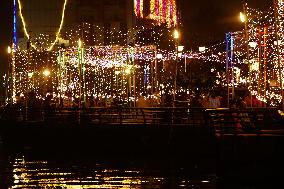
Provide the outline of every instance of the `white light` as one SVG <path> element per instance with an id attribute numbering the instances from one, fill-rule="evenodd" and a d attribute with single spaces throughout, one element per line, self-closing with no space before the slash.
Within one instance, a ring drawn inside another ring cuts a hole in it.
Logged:
<path id="1" fill-rule="evenodd" d="M 156 58 L 158 59 L 162 59 L 163 57 L 163 55 L 161 54 L 157 54 Z"/>
<path id="2" fill-rule="evenodd" d="M 240 14 L 240 18 L 241 22 L 245 22 L 246 21 L 246 17 L 241 11 Z"/>
<path id="3" fill-rule="evenodd" d="M 257 45 L 257 43 L 255 42 L 249 42 L 249 46 L 253 48 L 255 48 Z"/>
<path id="4" fill-rule="evenodd" d="M 199 52 L 204 52 L 206 49 L 206 47 L 199 47 Z"/>
<path id="5" fill-rule="evenodd" d="M 184 47 L 185 46 L 178 46 L 178 50 L 179 52 L 183 51 Z"/>
<path id="6" fill-rule="evenodd" d="M 209 181 L 207 180 L 203 180 L 200 182 L 205 183 L 209 183 Z"/>
<path id="7" fill-rule="evenodd" d="M 121 72 L 117 70 L 115 72 L 116 76 L 117 75 Z"/>
<path id="8" fill-rule="evenodd" d="M 182 57 L 182 53 L 178 53 L 178 57 L 181 58 Z"/>
<path id="9" fill-rule="evenodd" d="M 12 53 L 11 52 L 11 47 L 9 45 L 7 49 L 8 54 Z"/>
<path id="10" fill-rule="evenodd" d="M 274 45 L 278 45 L 280 45 L 282 41 L 280 40 L 278 40 L 278 44 L 277 43 L 277 41 L 274 41 Z"/>

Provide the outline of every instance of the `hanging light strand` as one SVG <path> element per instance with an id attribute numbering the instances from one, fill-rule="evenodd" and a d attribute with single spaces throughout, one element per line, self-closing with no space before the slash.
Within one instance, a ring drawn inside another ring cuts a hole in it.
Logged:
<path id="1" fill-rule="evenodd" d="M 60 24 L 58 31 L 56 33 L 56 38 L 47 49 L 47 51 L 51 51 L 56 43 L 58 41 L 59 37 L 64 21 L 66 5 L 67 5 L 67 0 L 65 0 L 64 3 L 62 13 Z M 28 32 L 27 33 L 27 28 L 26 24 L 22 11 L 22 5 L 20 0 L 18 0 L 19 12 L 22 23 L 23 23 L 23 27 L 25 35 L 28 39 L 29 40 L 30 40 L 30 36 Z M 40 51 L 40 48 L 39 48 L 34 44 L 30 41 L 31 47 L 35 49 L 36 50 Z"/>

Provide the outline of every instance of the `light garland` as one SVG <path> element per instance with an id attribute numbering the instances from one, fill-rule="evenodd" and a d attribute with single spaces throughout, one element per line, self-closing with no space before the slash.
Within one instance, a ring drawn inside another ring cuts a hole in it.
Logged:
<path id="1" fill-rule="evenodd" d="M 40 51 L 22 50 L 18 47 L 15 58 L 14 94 L 26 95 L 27 91 L 34 90 L 38 99 L 43 99 L 46 92 L 51 93 L 56 98 L 72 99 L 73 101 L 80 96 L 80 88 L 85 99 L 94 96 L 100 98 L 104 98 L 110 93 L 114 96 L 128 101 L 135 100 L 143 91 L 153 95 L 159 93 L 160 95 L 173 93 L 172 75 L 170 69 L 171 62 L 176 60 L 176 53 L 173 46 L 169 46 L 171 50 L 163 50 L 159 48 L 160 37 L 166 36 L 173 32 L 169 29 L 165 27 L 165 31 L 160 33 L 155 30 L 148 30 L 150 36 L 156 36 L 153 41 L 158 46 L 143 46 L 143 41 L 147 40 L 143 34 L 138 34 L 144 32 L 143 27 L 137 32 L 137 42 L 134 47 L 113 45 L 105 46 L 91 46 L 87 45 L 96 42 L 96 37 L 87 35 L 93 26 L 99 31 L 103 29 L 90 24 L 84 23 L 84 28 L 79 26 L 63 33 L 61 37 L 70 39 L 70 46 L 63 48 L 58 47 L 55 51 L 46 52 Z M 181 56 L 181 60 L 196 59 L 200 59 L 204 61 L 221 61 L 223 54 L 213 55 L 224 43 L 223 42 L 208 48 L 207 53 L 212 54 L 209 56 L 204 53 L 197 53 L 191 52 L 185 53 Z M 82 32 L 84 37 L 84 54 L 82 58 L 78 58 L 78 38 L 82 36 Z M 49 44 L 49 36 L 40 34 L 36 40 Z M 166 74 L 166 69 L 169 73 L 168 80 L 163 82 L 159 78 Z M 127 33 L 118 32 L 122 39 L 129 34 Z M 166 38 L 169 44 L 173 43 L 173 38 Z M 79 70 L 83 74 L 81 80 L 78 73 Z M 162 58 L 158 59 L 156 54 L 162 54 Z M 187 91 L 179 86 L 178 91 Z M 159 67 L 153 67 L 155 61 Z M 117 34 L 110 32 L 110 37 Z M 51 75 L 45 74 L 47 69 Z M 169 65 L 169 68 L 164 68 L 164 65 Z M 157 79 L 154 75 L 157 70 Z M 79 68 L 82 63 L 82 70 Z M 81 88 L 78 84 L 81 83 Z"/>
<path id="2" fill-rule="evenodd" d="M 47 51 L 51 51 L 56 43 L 58 41 L 61 30 L 64 22 L 65 10 L 67 4 L 67 0 L 64 0 L 64 3 L 62 13 L 60 24 L 58 31 L 56 33 L 56 38 L 47 49 Z M 20 17 L 22 22 L 25 35 L 28 39 L 29 41 L 30 39 L 30 35 L 28 34 L 26 25 L 24 17 L 22 13 L 22 5 L 20 0 L 18 0 L 19 11 Z M 34 43 L 33 44 L 31 40 L 30 42 L 31 46 L 36 50 L 40 51 L 41 49 L 37 47 Z"/>
<path id="3" fill-rule="evenodd" d="M 143 18 L 143 8 L 144 4 L 143 0 L 134 0 L 134 11 L 136 16 L 140 18 Z"/>
<path id="4" fill-rule="evenodd" d="M 236 82 L 237 80 L 236 75 L 231 75 L 232 80 L 227 85 L 241 86 L 250 85 L 248 88 L 252 95 L 255 95 L 257 99 L 269 105 L 276 106 L 280 104 L 282 100 L 281 90 L 282 88 L 281 84 L 283 80 L 284 70 L 282 69 L 284 57 L 283 49 L 284 45 L 283 41 L 284 39 L 283 33 L 284 7 L 282 1 L 278 1 L 276 7 L 271 7 L 264 11 L 260 11 L 250 8 L 245 5 L 246 9 L 247 25 L 247 31 L 243 30 L 244 31 L 233 32 L 232 35 L 234 39 L 233 54 L 233 58 L 230 62 L 234 62 L 234 66 L 241 68 L 241 77 L 240 81 Z M 278 35 L 278 41 L 276 40 Z"/>
<path id="5" fill-rule="evenodd" d="M 116 90 L 115 94 L 111 94 L 126 99 L 127 94 L 130 92 L 128 99 L 133 99 L 144 91 L 158 92 L 162 94 L 173 94 L 173 83 L 169 82 L 165 83 L 159 81 L 157 85 L 152 84 L 156 82 L 153 75 L 156 68 L 153 68 L 153 64 L 156 60 L 158 64 L 172 62 L 177 58 L 174 50 L 169 51 L 160 49 L 159 46 L 161 39 L 166 32 L 173 32 L 168 29 L 165 33 L 140 27 L 132 28 L 137 31 L 136 42 L 133 49 L 126 46 L 117 46 L 117 44 L 127 44 L 127 37 L 132 31 L 123 32 L 116 30 L 111 30 L 107 33 L 107 37 L 111 38 L 110 46 L 104 46 L 98 39 L 104 35 L 100 31 L 104 29 L 88 23 L 82 25 L 65 32 L 62 36 L 70 40 L 70 46 L 65 49 L 58 48 L 57 52 L 51 51 L 49 55 L 44 55 L 44 52 L 34 52 L 29 56 L 27 51 L 18 50 L 15 54 L 14 65 L 15 63 L 15 76 L 13 79 L 13 94 L 24 94 L 27 89 L 32 89 L 36 90 L 38 98 L 43 98 L 41 91 L 44 79 L 41 73 L 46 62 L 46 56 L 49 56 L 48 63 L 52 69 L 50 77 L 45 76 L 46 81 L 52 82 L 52 88 L 53 94 L 56 98 L 61 95 L 65 98 L 75 98 L 79 96 L 79 88 L 80 79 L 78 75 L 79 66 L 78 62 L 82 62 L 82 71 L 84 78 L 80 80 L 85 84 L 80 87 L 87 97 L 93 96 L 100 97 L 105 97 Z M 230 83 L 224 82 L 224 75 L 219 71 L 217 84 L 241 87 L 247 86 L 251 81 L 251 86 L 247 89 L 260 100 L 274 106 L 279 105 L 282 99 L 281 93 L 280 78 L 283 80 L 284 72 L 277 71 L 283 66 L 284 54 L 283 48 L 284 42 L 283 30 L 284 24 L 283 4 L 282 0 L 277 11 L 279 22 L 279 29 L 278 34 L 279 38 L 280 56 L 277 55 L 277 49 L 274 14 L 271 8 L 267 11 L 259 11 L 255 9 L 247 8 L 248 40 L 249 44 L 253 42 L 257 45 L 249 47 L 249 56 L 247 56 L 245 31 L 232 32 L 234 39 L 234 53 L 231 60 L 234 64 L 235 68 L 238 72 L 238 76 L 232 74 Z M 176 9 L 174 0 L 151 0 L 150 6 L 152 19 L 155 19 L 159 24 L 166 23 L 169 25 L 173 25 L 176 18 Z M 186 62 L 187 59 L 197 59 L 207 62 L 212 62 L 225 63 L 226 52 L 223 51 L 224 42 L 206 48 L 205 52 L 184 52 L 180 58 Z M 78 56 L 77 40 L 83 35 L 85 48 L 84 46 L 82 60 L 79 60 Z M 141 6 L 144 2 L 136 0 L 135 11 L 137 17 L 142 10 Z M 45 45 L 50 43 L 49 36 L 40 35 L 38 38 Z M 158 69 L 158 75 L 166 74 L 164 69 Z M 156 44 L 155 50 L 145 44 Z M 168 38 L 169 45 L 174 42 L 172 38 Z M 161 59 L 157 59 L 156 54 L 162 54 Z M 178 90 L 180 92 L 186 91 L 181 86 Z M 90 35 L 90 31 L 94 29 L 96 34 Z M 251 70 L 252 81 L 249 78 L 249 70 Z M 149 32 L 146 38 L 143 34 L 143 32 Z M 62 25 L 61 23 L 60 28 L 56 35 L 59 35 Z M 136 83 L 135 90 L 133 84 L 134 79 Z M 21 6 L 19 2 L 20 14 L 21 16 Z M 23 21 L 25 33 L 27 30 Z M 279 57 L 281 64 L 277 63 Z M 64 20 L 64 13 L 61 18 Z M 156 88 L 162 89 L 159 92 Z M 114 36 L 116 40 L 111 40 Z M 174 47 L 169 46 L 170 49 Z"/>
<path id="6" fill-rule="evenodd" d="M 177 10 L 176 0 L 150 0 L 150 18 L 154 20 L 160 25 L 165 23 L 168 27 L 172 27 L 176 26 L 178 21 Z"/>
<path id="7" fill-rule="evenodd" d="M 16 4 L 16 0 L 14 0 L 13 3 L 13 41 L 14 45 L 17 45 L 17 15 L 16 6 L 17 8 Z"/>

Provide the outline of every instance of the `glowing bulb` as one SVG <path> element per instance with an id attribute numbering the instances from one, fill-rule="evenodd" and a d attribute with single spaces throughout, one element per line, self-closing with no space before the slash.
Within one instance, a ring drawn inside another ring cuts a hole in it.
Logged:
<path id="1" fill-rule="evenodd" d="M 12 53 L 11 52 L 11 47 L 9 45 L 7 49 L 8 54 Z"/>
<path id="2" fill-rule="evenodd" d="M 131 71 L 128 67 L 125 71 L 126 74 L 130 74 Z"/>
<path id="3" fill-rule="evenodd" d="M 199 47 L 199 52 L 204 52 L 206 49 L 206 47 Z"/>
<path id="4" fill-rule="evenodd" d="M 31 78 L 33 76 L 33 72 L 29 72 L 31 73 L 28 73 L 28 77 Z"/>
<path id="5" fill-rule="evenodd" d="M 49 76 L 50 75 L 50 71 L 47 69 L 43 71 L 43 75 L 45 76 Z"/>
<path id="6" fill-rule="evenodd" d="M 184 46 L 178 46 L 178 52 L 180 52 L 184 50 Z"/>
<path id="7" fill-rule="evenodd" d="M 177 39 L 179 38 L 179 34 L 178 30 L 174 30 L 174 38 Z"/>
<path id="8" fill-rule="evenodd" d="M 156 58 L 161 59 L 163 58 L 163 55 L 161 54 L 157 54 Z"/>
<path id="9" fill-rule="evenodd" d="M 246 17 L 241 11 L 240 14 L 240 18 L 241 22 L 245 22 L 246 21 Z"/>
<path id="10" fill-rule="evenodd" d="M 79 48 L 83 47 L 82 46 L 82 42 L 81 39 L 79 39 L 78 44 Z"/>
<path id="11" fill-rule="evenodd" d="M 255 42 L 249 42 L 249 46 L 253 48 L 255 48 L 257 45 L 257 43 Z"/>

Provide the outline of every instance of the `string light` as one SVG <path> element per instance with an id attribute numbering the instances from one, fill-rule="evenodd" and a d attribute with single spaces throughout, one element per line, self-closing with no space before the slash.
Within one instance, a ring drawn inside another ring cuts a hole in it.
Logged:
<path id="1" fill-rule="evenodd" d="M 56 98 L 62 97 L 65 99 L 69 99 L 73 100 L 79 97 L 79 89 L 86 91 L 84 94 L 87 98 L 93 96 L 103 98 L 111 92 L 113 96 L 129 100 L 139 96 L 141 92 L 146 91 L 153 95 L 151 91 L 155 92 L 157 88 L 161 88 L 160 94 L 172 94 L 173 92 L 170 82 L 160 82 L 153 86 L 153 75 L 156 69 L 151 67 L 156 60 L 156 53 L 164 55 L 159 63 L 169 64 L 177 58 L 174 49 L 170 50 L 163 50 L 158 48 L 158 46 L 147 46 L 142 42 L 145 41 L 143 33 L 143 26 L 137 33 L 137 42 L 134 47 L 112 45 L 106 46 L 92 46 L 86 45 L 99 41 L 93 36 L 86 37 L 89 30 L 94 27 L 99 31 L 103 29 L 90 24 L 84 23 L 84 30 L 79 26 L 69 30 L 62 34 L 62 37 L 70 39 L 70 46 L 64 49 L 58 47 L 56 51 L 44 52 L 46 51 L 30 51 L 18 49 L 15 55 L 15 94 L 21 94 L 21 96 L 30 90 L 34 90 L 36 94 L 37 98 L 44 99 L 46 91 L 52 91 L 52 95 Z M 82 71 L 85 79 L 81 80 L 82 84 L 80 88 L 80 81 L 78 73 L 79 66 L 78 49 L 78 39 L 82 36 L 82 32 L 84 37 L 84 54 L 82 58 L 84 66 Z M 210 62 L 210 58 L 204 54 L 190 52 L 182 54 L 181 59 L 188 58 L 198 58 Z M 152 42 L 159 44 L 160 38 L 164 35 L 173 34 L 172 30 L 168 29 L 160 33 L 152 29 L 150 36 L 156 36 Z M 134 87 L 131 81 L 131 96 L 126 97 L 129 83 L 129 78 L 135 79 L 136 86 Z M 38 38 L 42 43 L 49 44 L 49 36 L 41 34 Z M 217 50 L 222 43 L 211 47 L 207 52 L 212 52 Z M 125 33 L 119 31 L 119 38 L 126 38 L 130 30 Z M 44 76 L 46 65 L 49 65 L 50 77 Z M 159 75 L 163 75 L 166 70 L 157 68 Z M 168 38 L 168 43 L 173 43 L 173 39 Z M 110 31 L 109 36 L 116 35 Z M 181 87 L 178 91 L 185 91 Z M 212 54 L 211 58 L 213 61 L 214 57 Z"/>
<path id="2" fill-rule="evenodd" d="M 178 18 L 177 13 L 176 0 L 150 0 L 150 18 L 154 20 L 160 25 L 165 23 L 168 27 L 172 27 L 177 25 Z"/>
<path id="3" fill-rule="evenodd" d="M 58 40 L 60 35 L 61 30 L 64 22 L 65 10 L 67 4 L 67 0 L 64 0 L 64 3 L 62 13 L 60 24 L 58 31 L 56 33 L 56 38 L 47 49 L 47 51 L 51 51 Z M 18 0 L 19 12 L 22 23 L 23 23 L 23 27 L 25 35 L 28 39 L 29 41 L 30 39 L 30 35 L 28 34 L 26 25 L 24 17 L 22 13 L 22 5 L 20 0 Z M 34 45 L 32 41 L 30 41 L 31 46 L 35 49 L 39 51 L 42 49 L 38 48 L 37 48 L 35 44 Z"/>
<path id="4" fill-rule="evenodd" d="M 17 18 L 16 20 L 17 15 L 16 6 L 17 8 L 16 4 L 16 0 L 14 0 L 13 3 L 13 42 L 16 46 L 17 44 Z"/>
<path id="5" fill-rule="evenodd" d="M 85 79 L 81 82 L 85 82 L 82 88 L 86 91 L 86 96 L 94 96 L 102 98 L 108 96 L 111 91 L 113 96 L 118 96 L 125 98 L 130 87 L 132 96 L 128 96 L 128 100 L 134 98 L 143 91 L 150 91 L 157 86 L 153 86 L 153 72 L 156 68 L 151 67 L 154 61 L 158 61 L 156 55 L 161 53 L 162 57 L 160 61 L 168 63 L 174 61 L 176 56 L 173 48 L 168 47 L 173 50 L 163 50 L 159 48 L 162 38 L 167 34 L 173 32 L 169 29 L 164 32 L 152 30 L 141 26 L 130 29 L 126 32 L 115 30 L 111 30 L 105 33 L 109 36 L 111 42 L 109 46 L 104 46 L 99 40 L 104 35 L 100 32 L 104 29 L 84 22 L 83 27 L 79 26 L 75 28 L 67 29 L 62 35 L 70 40 L 70 47 L 63 49 L 60 48 L 56 51 L 51 51 L 54 44 L 49 48 L 50 54 L 44 54 L 47 52 L 33 52 L 30 56 L 26 50 L 17 50 L 14 56 L 15 72 L 13 94 L 18 93 L 23 94 L 28 89 L 35 89 L 39 98 L 44 98 L 41 89 L 44 82 L 50 81 L 54 97 L 58 97 L 62 93 L 64 98 L 75 98 L 79 96 L 79 84 L 80 80 L 78 74 L 78 39 L 83 35 L 84 48 L 83 59 L 84 64 L 83 71 Z M 248 88 L 252 95 L 254 95 L 260 100 L 274 106 L 279 104 L 282 99 L 281 93 L 280 78 L 284 75 L 283 71 L 277 72 L 283 66 L 284 58 L 284 37 L 283 33 L 284 29 L 284 24 L 283 2 L 279 0 L 278 5 L 277 14 L 279 21 L 278 30 L 279 41 L 276 40 L 275 20 L 273 7 L 265 11 L 260 11 L 247 7 L 246 16 L 248 27 L 248 40 L 249 44 L 255 44 L 249 46 L 249 55 L 248 60 L 246 55 L 247 51 L 246 44 L 245 30 L 232 33 L 234 37 L 234 56 L 232 60 L 235 64 L 238 75 L 235 73 L 233 85 L 241 87 L 247 86 L 250 81 L 252 85 Z M 150 17 L 158 22 L 158 24 L 166 23 L 171 26 L 176 24 L 177 17 L 175 0 L 150 0 Z M 186 52 L 182 54 L 181 59 L 197 59 L 207 62 L 216 62 L 225 64 L 226 60 L 226 53 L 223 49 L 225 42 L 224 41 L 206 48 L 205 52 Z M 126 46 L 117 46 L 117 44 L 127 44 L 127 37 L 133 30 L 137 30 L 136 43 L 133 49 Z M 161 94 L 173 94 L 173 89 L 171 81 L 157 84 Z M 136 16 L 142 16 L 143 8 L 141 8 L 143 1 L 136 0 L 134 9 Z M 38 78 L 43 77 L 44 65 L 46 62 L 46 57 L 48 57 L 48 63 L 52 69 L 50 69 L 50 77 L 45 77 L 46 80 Z M 217 73 L 216 83 L 225 86 L 233 84 L 224 82 L 224 75 L 221 71 Z M 40 35 L 39 38 L 44 46 L 51 43 L 48 35 Z M 26 35 L 29 38 L 23 16 L 22 17 L 20 0 L 18 0 L 19 4 L 20 14 Z M 62 17 L 62 21 L 56 35 L 58 39 L 64 18 L 65 8 L 67 1 L 65 1 Z M 157 69 L 160 75 L 166 74 L 164 69 Z M 168 44 L 174 44 L 173 38 L 168 38 Z M 133 82 L 129 82 L 129 78 L 136 81 L 137 86 L 133 86 Z M 252 80 L 248 77 L 249 69 L 252 71 Z M 156 45 L 155 48 L 146 45 L 150 43 Z M 279 55 L 277 53 L 277 46 L 281 47 Z M 89 35 L 93 28 L 96 34 Z M 181 86 L 178 91 L 186 91 Z M 281 64 L 276 64 L 279 57 Z M 143 32 L 149 32 L 145 36 Z M 98 44 L 95 46 L 88 44 Z M 212 68 L 214 73 L 216 68 Z M 32 82 L 32 78 L 37 78 Z M 34 69 L 30 69 L 32 65 Z M 135 90 L 137 94 L 133 94 Z M 45 83 L 45 86 L 50 86 Z"/>
<path id="6" fill-rule="evenodd" d="M 247 31 L 241 31 L 233 32 L 232 36 L 234 37 L 234 57 L 232 61 L 236 67 L 241 68 L 241 78 L 236 84 L 236 76 L 232 77 L 234 78 L 229 85 L 233 85 L 243 87 L 249 83 L 251 84 L 248 88 L 252 95 L 255 95 L 257 99 L 270 105 L 275 106 L 280 104 L 282 100 L 281 92 L 282 88 L 281 84 L 283 80 L 283 69 L 282 71 L 284 56 L 283 51 L 284 43 L 282 42 L 284 38 L 283 32 L 284 10 L 283 2 L 281 1 L 276 2 L 276 7 L 270 7 L 266 10 L 261 11 L 249 7 L 245 4 L 246 19 Z M 249 72 L 251 76 L 248 75 Z"/>
<path id="7" fill-rule="evenodd" d="M 140 18 L 143 18 L 143 8 L 144 4 L 143 0 L 134 0 L 134 11 L 136 16 Z"/>

